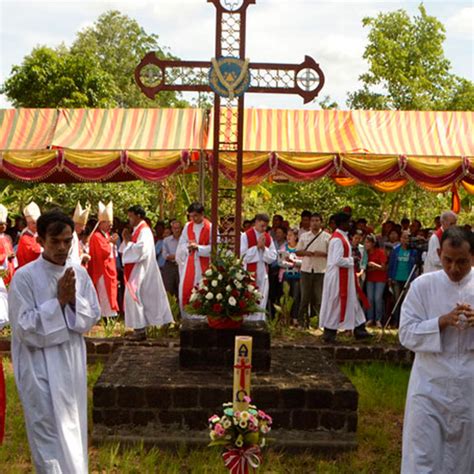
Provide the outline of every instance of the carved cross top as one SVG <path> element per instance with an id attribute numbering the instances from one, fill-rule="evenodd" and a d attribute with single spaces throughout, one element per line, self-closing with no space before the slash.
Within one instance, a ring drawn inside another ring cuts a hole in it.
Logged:
<path id="1" fill-rule="evenodd" d="M 160 60 L 154 52 L 147 53 L 135 70 L 135 80 L 145 95 L 152 100 L 160 91 L 195 92 L 214 92 L 214 125 L 212 200 L 212 241 L 216 246 L 218 223 L 218 174 L 219 154 L 236 154 L 236 202 L 235 229 L 241 229 L 242 179 L 242 143 L 244 100 L 245 93 L 295 94 L 301 96 L 306 104 L 316 98 L 325 83 L 324 75 L 319 65 L 313 58 L 306 56 L 301 64 L 267 63 L 250 62 L 245 56 L 246 14 L 248 6 L 256 3 L 256 0 L 206 0 L 216 7 L 216 33 L 215 56 L 211 61 Z M 238 237 L 235 242 L 236 254 L 240 253 L 240 241 Z"/>

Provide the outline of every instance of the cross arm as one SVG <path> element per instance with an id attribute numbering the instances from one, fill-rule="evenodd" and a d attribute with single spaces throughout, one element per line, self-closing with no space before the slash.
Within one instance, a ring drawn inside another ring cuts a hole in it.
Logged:
<path id="1" fill-rule="evenodd" d="M 209 73 L 212 65 L 210 61 L 185 61 L 160 59 L 151 51 L 142 60 L 135 70 L 135 80 L 144 94 L 152 100 L 160 91 L 175 91 L 212 92 L 209 83 Z M 308 103 L 316 97 L 324 85 L 324 75 L 318 63 L 312 57 L 306 56 L 301 64 L 261 63 L 249 63 L 250 85 L 247 92 L 254 93 L 268 93 L 291 94 L 299 95 L 304 99 L 304 103 Z"/>

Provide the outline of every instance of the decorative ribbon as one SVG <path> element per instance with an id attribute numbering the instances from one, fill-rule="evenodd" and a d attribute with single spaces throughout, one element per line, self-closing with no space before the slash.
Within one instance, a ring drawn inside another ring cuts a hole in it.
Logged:
<path id="1" fill-rule="evenodd" d="M 404 176 L 405 175 L 405 171 L 408 163 L 407 157 L 404 155 L 400 155 L 399 158 L 398 162 L 399 168 L 399 172 L 400 176 Z"/>
<path id="2" fill-rule="evenodd" d="M 262 461 L 261 451 L 258 446 L 252 446 L 248 448 L 230 449 L 223 453 L 224 464 L 231 474 L 248 474 L 250 470 L 254 471 L 259 468 Z"/>
<path id="3" fill-rule="evenodd" d="M 230 101 L 234 98 L 235 94 L 235 88 L 241 84 L 247 74 L 249 65 L 249 59 L 245 59 L 243 66 L 238 77 L 233 83 L 229 83 L 224 77 L 220 69 L 219 64 L 216 58 L 212 58 L 211 62 L 218 78 L 221 83 L 228 92 Z"/>

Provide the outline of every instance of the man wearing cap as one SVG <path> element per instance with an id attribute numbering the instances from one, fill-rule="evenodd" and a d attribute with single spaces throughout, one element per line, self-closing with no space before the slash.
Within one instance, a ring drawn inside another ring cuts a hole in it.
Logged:
<path id="1" fill-rule="evenodd" d="M 75 227 L 73 234 L 73 239 L 68 258 L 68 264 L 74 264 L 81 265 L 83 261 L 83 257 L 80 244 L 79 237 L 84 230 L 86 226 L 89 216 L 90 208 L 88 205 L 84 210 L 81 205 L 80 202 L 78 202 L 74 211 L 73 220 Z"/>
<path id="2" fill-rule="evenodd" d="M 0 269 L 3 273 L 3 281 L 5 285 L 9 284 L 13 276 L 15 269 L 15 254 L 13 248 L 11 237 L 5 233 L 7 226 L 8 211 L 6 207 L 0 204 Z"/>
<path id="3" fill-rule="evenodd" d="M 40 208 L 38 206 L 35 202 L 32 202 L 25 207 L 23 213 L 25 217 L 27 225 L 19 239 L 17 254 L 18 266 L 19 268 L 37 259 L 41 254 L 42 250 L 41 245 L 37 242 L 36 223 L 41 214 Z"/>
<path id="4" fill-rule="evenodd" d="M 93 233 L 90 239 L 90 259 L 88 270 L 97 292 L 102 316 L 105 317 L 112 317 L 116 316 L 119 309 L 117 300 L 118 286 L 116 263 L 116 245 L 119 237 L 118 234 L 110 235 L 113 221 L 113 205 L 111 201 L 106 207 L 102 202 L 99 202 L 98 221 L 97 229 Z"/>

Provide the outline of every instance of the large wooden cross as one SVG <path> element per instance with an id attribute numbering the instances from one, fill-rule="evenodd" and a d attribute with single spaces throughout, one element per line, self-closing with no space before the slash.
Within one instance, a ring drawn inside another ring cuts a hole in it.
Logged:
<path id="1" fill-rule="evenodd" d="M 242 214 L 243 142 L 244 96 L 246 92 L 253 93 L 295 94 L 301 96 L 306 104 L 316 98 L 324 84 L 324 75 L 319 65 L 313 58 L 306 56 L 302 64 L 252 63 L 245 58 L 246 42 L 246 14 L 248 6 L 256 3 L 256 0 L 206 0 L 216 6 L 216 30 L 215 57 L 210 61 L 179 61 L 159 59 L 154 52 L 147 53 L 135 70 L 135 78 L 138 85 L 145 95 L 152 100 L 160 91 L 175 91 L 214 92 L 212 176 L 212 196 L 211 201 L 212 239 L 214 250 L 217 242 L 219 193 L 219 155 L 236 155 L 235 249 L 236 255 L 240 254 L 240 234 Z"/>

